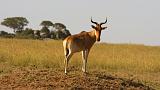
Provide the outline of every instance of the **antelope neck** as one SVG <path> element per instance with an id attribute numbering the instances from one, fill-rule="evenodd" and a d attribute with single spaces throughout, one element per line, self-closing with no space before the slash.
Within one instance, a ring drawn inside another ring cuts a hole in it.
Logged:
<path id="1" fill-rule="evenodd" d="M 96 42 L 96 38 L 95 31 L 93 28 L 93 30 L 89 32 L 90 37 L 93 38 L 93 41 Z"/>

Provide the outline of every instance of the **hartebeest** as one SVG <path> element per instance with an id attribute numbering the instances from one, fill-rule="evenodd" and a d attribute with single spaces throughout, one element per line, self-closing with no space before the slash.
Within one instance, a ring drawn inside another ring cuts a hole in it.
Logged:
<path id="1" fill-rule="evenodd" d="M 106 21 L 102 23 L 98 23 L 93 21 L 91 17 L 91 22 L 97 26 L 90 25 L 92 26 L 92 30 L 90 32 L 82 31 L 81 33 L 69 36 L 68 37 L 64 39 L 63 43 L 65 58 L 65 73 L 67 73 L 67 69 L 68 63 L 70 59 L 75 52 L 79 52 L 82 51 L 82 56 L 83 62 L 82 71 L 85 72 L 86 72 L 86 66 L 88 55 L 90 51 L 91 48 L 96 41 L 100 41 L 101 31 L 107 28 L 108 27 L 102 27 L 102 24 L 105 24 L 107 22 L 107 18 L 106 17 Z"/>

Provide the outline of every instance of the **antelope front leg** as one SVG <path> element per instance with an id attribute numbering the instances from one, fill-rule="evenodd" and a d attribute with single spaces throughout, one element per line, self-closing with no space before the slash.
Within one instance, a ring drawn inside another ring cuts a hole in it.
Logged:
<path id="1" fill-rule="evenodd" d="M 82 53 L 82 57 L 83 63 L 82 70 L 85 74 L 86 70 L 86 67 L 88 54 L 88 50 L 83 50 Z"/>
<path id="2" fill-rule="evenodd" d="M 87 71 L 85 69 L 85 50 L 83 50 L 82 53 L 82 62 L 83 60 L 82 70 L 83 72 Z"/>

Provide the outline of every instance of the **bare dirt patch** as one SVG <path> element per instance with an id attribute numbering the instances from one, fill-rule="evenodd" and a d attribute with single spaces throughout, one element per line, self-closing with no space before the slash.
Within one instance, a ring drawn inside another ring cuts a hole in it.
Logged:
<path id="1" fill-rule="evenodd" d="M 13 69 L 10 73 L 0 75 L 0 90 L 8 90 L 12 89 L 17 90 L 27 90 L 25 89 L 32 90 L 36 90 L 34 89 L 43 90 L 51 90 L 55 89 L 60 90 L 58 89 L 65 90 L 67 89 L 72 90 L 105 90 L 103 89 L 112 90 L 154 90 L 148 86 L 146 86 L 141 83 L 136 82 L 131 80 L 121 78 L 110 75 L 108 75 L 102 72 L 90 72 L 87 74 L 83 74 L 83 73 L 79 71 L 71 72 L 67 75 L 64 74 L 63 70 L 49 69 L 39 69 L 31 67 L 24 67 L 22 68 L 17 68 Z"/>

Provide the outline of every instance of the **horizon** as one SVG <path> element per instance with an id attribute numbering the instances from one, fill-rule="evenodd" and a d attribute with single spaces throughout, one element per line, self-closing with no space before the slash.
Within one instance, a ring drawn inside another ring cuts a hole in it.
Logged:
<path id="1" fill-rule="evenodd" d="M 160 19 L 160 12 L 158 12 L 160 8 L 159 4 L 160 2 L 160 1 L 156 0 L 149 1 L 141 0 L 128 1 L 126 0 L 116 1 L 114 0 L 110 1 L 102 0 L 101 2 L 94 0 L 87 0 L 76 1 L 72 0 L 68 1 L 62 0 L 57 1 L 45 0 L 40 1 L 38 0 L 33 0 L 35 1 L 29 0 L 24 1 L 18 0 L 11 1 L 7 0 L 3 0 L 0 4 L 0 9 L 1 13 L 0 22 L 2 22 L 4 18 L 10 17 L 14 17 L 19 16 L 26 17 L 29 22 L 29 23 L 27 27 L 34 29 L 40 29 L 40 28 L 39 24 L 44 20 L 49 20 L 53 22 L 53 23 L 57 23 L 57 22 L 65 24 L 67 28 L 71 33 L 71 34 L 75 34 L 80 32 L 83 31 L 89 31 L 91 28 L 92 23 L 90 22 L 91 16 L 94 21 L 101 22 L 103 22 L 107 16 L 108 21 L 106 25 L 103 25 L 108 27 L 106 30 L 102 31 L 101 40 L 101 42 L 110 43 L 118 43 L 122 44 L 126 43 L 131 44 L 141 44 L 153 46 L 159 46 L 160 44 L 160 27 L 159 23 Z M 9 28 L 4 26 L 0 25 L 0 31 L 3 30 L 8 32 L 12 32 L 12 29 Z"/>

